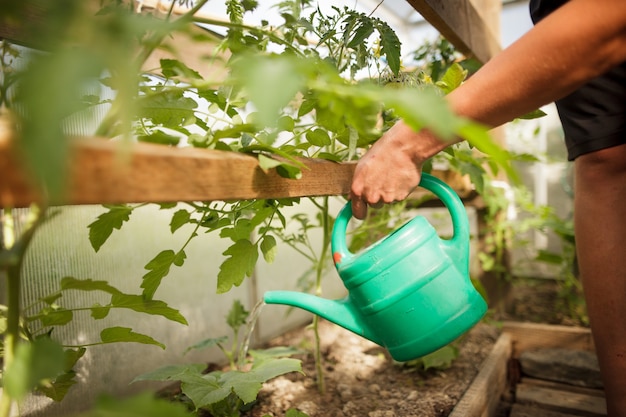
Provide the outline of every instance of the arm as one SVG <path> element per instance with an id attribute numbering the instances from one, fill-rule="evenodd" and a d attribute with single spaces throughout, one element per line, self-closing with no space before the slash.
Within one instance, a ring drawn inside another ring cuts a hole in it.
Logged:
<path id="1" fill-rule="evenodd" d="M 566 95 L 587 81 L 626 61 L 626 0 L 572 0 L 544 19 L 515 43 L 495 57 L 462 85 L 446 97 L 455 113 L 494 127 Z M 374 206 L 404 199 L 419 182 L 423 163 L 450 144 L 441 142 L 428 131 L 415 132 L 400 121 L 378 140 L 358 163 L 352 183 L 351 197 L 355 218 L 365 218 L 368 204 Z"/>

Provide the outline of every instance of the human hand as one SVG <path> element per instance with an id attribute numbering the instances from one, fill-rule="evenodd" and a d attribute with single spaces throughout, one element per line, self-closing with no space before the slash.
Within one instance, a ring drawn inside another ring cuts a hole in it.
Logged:
<path id="1" fill-rule="evenodd" d="M 359 219 L 365 219 L 368 207 L 379 208 L 386 203 L 391 203 L 404 200 L 419 185 L 424 162 L 454 142 L 443 142 L 426 129 L 416 132 L 411 127 L 400 121 L 384 134 L 357 163 L 353 177 L 350 195 L 353 216 Z"/>
<path id="2" fill-rule="evenodd" d="M 384 204 L 404 200 L 420 182 L 422 163 L 416 156 L 414 147 L 418 134 L 400 121 L 381 137 L 359 161 L 356 166 L 352 182 L 350 197 L 354 217 L 361 219 L 366 217 L 368 205 L 378 209 Z"/>

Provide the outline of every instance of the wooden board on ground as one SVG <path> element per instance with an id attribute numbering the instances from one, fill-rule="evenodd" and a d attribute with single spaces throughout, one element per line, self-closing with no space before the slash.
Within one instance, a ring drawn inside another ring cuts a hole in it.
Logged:
<path id="1" fill-rule="evenodd" d="M 555 411 L 590 417 L 603 416 L 607 416 L 606 401 L 602 396 L 592 395 L 569 391 L 566 386 L 561 389 L 544 387 L 534 384 L 525 382 L 516 385 L 516 403 L 523 404 L 531 404 L 538 405 L 547 410 Z"/>
<path id="2" fill-rule="evenodd" d="M 590 330 L 582 327 L 514 322 L 503 322 L 503 332 L 507 332 L 511 335 L 513 343 L 513 356 L 519 356 L 519 352 L 539 348 L 557 347 L 593 351 L 595 350 Z"/>
<path id="3" fill-rule="evenodd" d="M 539 387 L 549 389 L 559 390 L 567 392 L 572 392 L 590 396 L 595 396 L 603 398 L 605 397 L 605 392 L 601 389 L 589 388 L 570 385 L 565 384 L 557 382 L 540 379 L 535 378 L 523 377 L 520 382 L 520 383 Z"/>
<path id="4" fill-rule="evenodd" d="M 495 412 L 500 398 L 506 388 L 507 372 L 507 363 L 511 353 L 511 338 L 507 333 L 503 333 L 498 339 L 492 351 L 482 364 L 480 371 L 449 417 L 475 417 L 492 416 Z"/>
<path id="5" fill-rule="evenodd" d="M 503 404 L 499 402 L 506 397 L 511 417 L 564 417 L 581 416 L 594 417 L 606 415 L 606 405 L 603 391 L 525 377 L 520 380 L 513 366 L 520 354 L 526 350 L 556 347 L 566 349 L 594 351 L 590 329 L 576 327 L 514 322 L 504 322 L 502 333 L 491 353 L 482 365 L 479 373 L 449 417 L 495 417 Z M 509 393 L 515 391 L 513 398 L 514 404 L 510 404 Z"/>
<path id="6" fill-rule="evenodd" d="M 514 404 L 511 409 L 509 417 L 581 417 L 578 415 L 547 410 L 530 405 Z"/>

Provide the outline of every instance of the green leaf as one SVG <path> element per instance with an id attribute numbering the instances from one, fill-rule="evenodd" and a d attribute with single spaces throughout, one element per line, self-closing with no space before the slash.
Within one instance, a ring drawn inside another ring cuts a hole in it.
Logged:
<path id="1" fill-rule="evenodd" d="M 45 297 L 41 297 L 39 300 L 49 305 L 51 305 L 55 303 L 58 299 L 62 297 L 62 293 L 60 292 L 56 292 L 58 293 L 52 294 L 50 295 Z"/>
<path id="2" fill-rule="evenodd" d="M 121 291 L 116 288 L 112 286 L 106 281 L 101 280 L 83 279 L 79 279 L 72 277 L 68 276 L 61 279 L 61 290 L 68 290 L 72 289 L 84 291 L 102 291 L 111 294 L 121 294 Z"/>
<path id="3" fill-rule="evenodd" d="M 236 333 L 241 326 L 245 324 L 249 313 L 244 307 L 242 303 L 238 300 L 234 300 L 230 310 L 227 316 L 226 322 L 231 329 Z"/>
<path id="4" fill-rule="evenodd" d="M 301 169 L 297 166 L 285 163 L 275 168 L 277 172 L 281 177 L 292 179 L 299 179 L 302 177 L 302 173 Z"/>
<path id="5" fill-rule="evenodd" d="M 262 154 L 258 154 L 259 167 L 264 171 L 262 172 L 268 173 L 270 169 L 274 168 L 278 166 L 282 165 L 283 162 L 277 160 L 266 156 Z"/>
<path id="6" fill-rule="evenodd" d="M 446 369 L 451 366 L 453 361 L 457 358 L 459 354 L 458 349 L 451 345 L 447 345 L 440 349 L 425 356 L 421 358 L 425 370 L 430 368 L 441 369 Z"/>
<path id="7" fill-rule="evenodd" d="M 342 157 L 339 155 L 334 154 L 329 152 L 320 152 L 317 156 L 318 158 L 327 160 L 335 162 L 339 162 L 343 161 Z"/>
<path id="8" fill-rule="evenodd" d="M 259 165 L 263 171 L 263 172 L 267 173 L 270 169 L 275 168 L 277 173 L 281 176 L 287 178 L 298 179 L 302 177 L 302 171 L 300 170 L 300 166 L 291 163 L 287 161 L 279 161 L 275 159 L 266 156 L 262 154 L 258 154 L 259 161 Z"/>
<path id="9" fill-rule="evenodd" d="M 187 210 L 182 209 L 175 212 L 170 223 L 170 228 L 172 234 L 181 227 L 189 222 L 191 215 Z"/>
<path id="10" fill-rule="evenodd" d="M 304 115 L 309 113 L 316 108 L 317 104 L 317 100 L 313 99 L 305 99 L 301 104 L 298 110 L 298 117 L 300 117 Z"/>
<path id="11" fill-rule="evenodd" d="M 181 138 L 178 136 L 171 135 L 160 130 L 155 130 L 149 134 L 143 135 L 138 135 L 137 138 L 140 142 L 152 143 L 166 145 L 170 145 L 175 146 L 179 144 Z"/>
<path id="12" fill-rule="evenodd" d="M 375 22 L 376 29 L 378 30 L 380 37 L 381 53 L 385 56 L 390 69 L 394 75 L 398 75 L 400 68 L 401 43 L 395 32 L 393 30 L 388 24 L 383 21 L 376 19 Z"/>
<path id="13" fill-rule="evenodd" d="M 244 85 L 259 114 L 259 122 L 264 126 L 277 126 L 280 111 L 294 98 L 296 94 L 304 85 L 306 74 L 312 70 L 303 61 L 287 55 L 272 55 L 268 56 L 253 56 L 241 58 L 233 63 L 233 72 L 239 85 Z"/>
<path id="14" fill-rule="evenodd" d="M 41 322 L 42 326 L 46 327 L 59 326 L 65 325 L 73 320 L 73 311 L 62 308 L 44 308 L 38 317 Z"/>
<path id="15" fill-rule="evenodd" d="M 225 399 L 232 393 L 232 386 L 222 386 L 218 381 L 214 375 L 210 374 L 202 377 L 198 376 L 192 382 L 188 379 L 184 381 L 181 385 L 182 392 L 191 399 L 196 408 L 200 408 L 217 403 Z"/>
<path id="16" fill-rule="evenodd" d="M 557 265 L 562 263 L 564 259 L 562 254 L 560 254 L 544 250 L 539 250 L 539 251 L 538 255 L 534 259 L 538 261 Z"/>
<path id="17" fill-rule="evenodd" d="M 63 400 L 71 387 L 78 383 L 76 379 L 76 372 L 72 371 L 67 371 L 50 382 L 46 382 L 38 387 L 36 389 L 54 401 L 59 402 Z"/>
<path id="18" fill-rule="evenodd" d="M 150 272 L 144 274 L 141 288 L 144 288 L 143 295 L 148 299 L 152 299 L 162 280 L 169 272 L 172 265 L 180 266 L 180 255 L 171 250 L 163 250 L 144 267 Z"/>
<path id="19" fill-rule="evenodd" d="M 158 203 L 159 207 L 160 210 L 176 208 L 177 204 L 176 202 L 166 202 L 164 203 Z"/>
<path id="20" fill-rule="evenodd" d="M 419 130 L 426 126 L 444 140 L 453 140 L 462 121 L 450 109 L 446 102 L 434 88 L 425 88 L 418 91 L 411 89 L 395 90 L 383 89 L 379 94 L 387 106 L 392 109 L 409 125 L 415 130 Z"/>
<path id="21" fill-rule="evenodd" d="M 270 358 L 261 362 L 257 365 L 256 360 L 250 373 L 252 373 L 260 382 L 265 382 L 280 375 L 292 372 L 302 372 L 301 361 L 297 359 L 281 357 L 283 358 Z"/>
<path id="22" fill-rule="evenodd" d="M 96 403 L 94 409 L 88 412 L 84 417 L 143 417 L 147 416 L 154 417 L 189 417 L 190 414 L 185 405 L 168 399 L 162 399 L 156 398 L 154 394 L 150 392 L 146 392 L 127 398 L 122 398 L 106 396 L 101 396 Z"/>
<path id="23" fill-rule="evenodd" d="M 264 258 L 267 263 L 271 263 L 274 262 L 276 255 L 278 251 L 277 244 L 275 237 L 271 235 L 265 235 L 262 240 L 260 244 L 260 248 Z"/>
<path id="24" fill-rule="evenodd" d="M 103 329 L 100 334 L 102 343 L 112 343 L 129 342 L 145 344 L 155 345 L 165 349 L 165 345 L 157 341 L 151 337 L 143 334 L 133 332 L 131 328 L 121 327 L 117 326 Z"/>
<path id="25" fill-rule="evenodd" d="M 535 110 L 518 117 L 518 119 L 530 120 L 533 119 L 540 118 L 546 116 L 546 113 L 540 109 Z"/>
<path id="26" fill-rule="evenodd" d="M 223 254 L 229 256 L 221 265 L 218 275 L 217 292 L 224 293 L 230 290 L 234 286 L 240 286 L 246 276 L 251 276 L 254 270 L 258 257 L 258 248 L 248 240 L 242 239 L 236 242 L 226 250 Z"/>
<path id="27" fill-rule="evenodd" d="M 161 59 L 160 61 L 162 74 L 167 78 L 177 77 L 181 76 L 187 78 L 193 79 L 197 79 L 201 80 L 202 76 L 196 71 L 191 69 L 184 63 L 177 60 L 171 59 Z"/>
<path id="28" fill-rule="evenodd" d="M 71 371 L 81 357 L 82 358 L 86 352 L 86 348 L 82 347 L 75 349 L 66 349 L 64 353 L 65 355 L 65 371 Z"/>
<path id="29" fill-rule="evenodd" d="M 474 163 L 460 163 L 459 168 L 461 173 L 469 175 L 472 184 L 474 185 L 477 192 L 482 195 L 484 191 L 485 183 L 485 172 L 483 167 Z"/>
<path id="30" fill-rule="evenodd" d="M 97 220 L 88 225 L 89 231 L 89 239 L 93 249 L 97 252 L 110 236 L 114 229 L 120 230 L 124 222 L 128 221 L 132 212 L 133 208 L 126 205 L 116 205 L 114 206 L 106 206 L 108 211 L 98 216 Z"/>
<path id="31" fill-rule="evenodd" d="M 454 62 L 448 69 L 443 76 L 441 80 L 436 83 L 437 86 L 442 89 L 442 90 L 446 95 L 455 89 L 460 86 L 467 76 L 468 71 L 459 64 Z"/>
<path id="32" fill-rule="evenodd" d="M 294 348 L 290 346 L 277 346 L 272 348 L 257 350 L 259 349 L 250 350 L 249 352 L 250 356 L 256 360 L 262 361 L 268 358 L 288 357 L 297 354 L 305 353 L 303 351 Z"/>
<path id="33" fill-rule="evenodd" d="M 295 157 L 287 152 L 283 151 L 279 148 L 272 147 L 268 145 L 262 144 L 256 144 L 241 149 L 240 151 L 245 153 L 250 152 L 255 153 L 264 152 L 276 155 L 284 159 L 294 165 L 302 168 L 306 168 L 306 165 Z"/>
<path id="34" fill-rule="evenodd" d="M 260 203 L 264 205 L 260 208 L 256 208 L 256 212 L 254 216 L 253 216 L 251 220 L 251 224 L 256 227 L 268 219 L 271 218 L 276 211 L 275 207 L 269 205 L 265 205 L 265 201 L 257 201 L 257 207 Z"/>
<path id="35" fill-rule="evenodd" d="M 131 383 L 139 381 L 177 381 L 184 380 L 186 375 L 199 375 L 207 366 L 203 364 L 183 364 L 181 365 L 168 365 L 140 375 L 134 378 Z"/>
<path id="36" fill-rule="evenodd" d="M 213 132 L 213 138 L 214 140 L 226 138 L 237 138 L 241 136 L 246 133 L 255 133 L 259 130 L 252 124 L 246 123 L 242 123 L 221 130 L 217 130 Z"/>
<path id="37" fill-rule="evenodd" d="M 231 371 L 223 374 L 220 383 L 224 384 L 224 388 L 229 388 L 246 404 L 253 402 L 257 397 L 258 393 L 262 388 L 262 381 L 259 380 L 257 375 L 252 371 L 248 372 Z"/>
<path id="38" fill-rule="evenodd" d="M 305 135 L 308 142 L 315 146 L 324 147 L 322 146 L 327 146 L 331 144 L 331 140 L 326 130 L 318 128 L 316 129 L 307 131 Z"/>
<path id="39" fill-rule="evenodd" d="M 194 110 L 198 105 L 193 99 L 184 96 L 184 91 L 181 89 L 171 89 L 169 90 L 162 90 L 161 92 L 143 96 L 138 99 L 138 103 L 140 107 L 139 117 L 150 119 L 154 125 L 158 125 L 166 127 L 175 127 L 183 125 L 189 120 L 195 119 Z"/>
<path id="40" fill-rule="evenodd" d="M 29 343 L 20 343 L 17 348 L 14 358 L 3 376 L 3 387 L 12 398 L 19 401 L 27 394 L 31 391 L 43 380 L 53 378 L 60 374 L 64 371 L 65 355 L 61 346 L 57 343 L 46 337 L 35 340 Z"/>
<path id="41" fill-rule="evenodd" d="M 145 300 L 141 295 L 118 294 L 114 294 L 111 299 L 111 306 L 121 308 L 126 308 L 138 312 L 165 317 L 169 320 L 183 324 L 188 325 L 187 320 L 183 317 L 179 311 L 168 306 L 164 301 L 156 300 Z"/>
<path id="42" fill-rule="evenodd" d="M 184 250 L 182 250 L 178 252 L 174 258 L 173 264 L 179 267 L 183 265 L 186 258 L 186 254 Z"/>
<path id="43" fill-rule="evenodd" d="M 214 338 L 206 339 L 191 346 L 186 349 L 184 353 L 185 354 L 192 350 L 199 350 L 209 348 L 223 343 L 227 341 L 229 337 L 225 336 L 223 336 L 219 338 Z"/>
<path id="44" fill-rule="evenodd" d="M 90 306 L 91 313 L 91 317 L 96 320 L 102 319 L 108 316 L 108 315 L 110 311 L 110 307 L 108 306 L 103 306 L 99 303 L 95 303 L 91 308 Z"/>
<path id="45" fill-rule="evenodd" d="M 76 48 L 57 48 L 53 53 L 29 55 L 20 71 L 20 81 L 14 89 L 16 98 L 15 108 L 20 108 L 20 113 L 24 119 L 21 123 L 20 140 L 15 143 L 20 149 L 27 165 L 41 189 L 45 189 L 51 201 L 56 201 L 65 186 L 65 176 L 69 155 L 68 137 L 62 130 L 63 123 L 68 117 L 85 107 L 82 97 L 90 80 L 95 80 L 103 70 L 101 61 L 83 47 L 76 44 Z M 53 106 L 41 97 L 57 97 Z"/>
<path id="46" fill-rule="evenodd" d="M 286 411 L 285 417 L 309 417 L 309 415 L 297 409 L 292 408 Z"/>
<path id="47" fill-rule="evenodd" d="M 358 26 L 354 32 L 353 38 L 349 41 L 347 46 L 350 48 L 355 48 L 362 44 L 366 40 L 370 37 L 374 30 L 374 26 L 371 20 L 366 18 L 360 18 L 359 21 Z"/>
<path id="48" fill-rule="evenodd" d="M 277 130 L 280 131 L 292 132 L 294 130 L 295 124 L 294 119 L 291 117 L 286 115 L 279 118 L 277 124 Z"/>
<path id="49" fill-rule="evenodd" d="M 468 121 L 460 126 L 457 130 L 459 136 L 466 140 L 480 151 L 491 157 L 494 163 L 503 168 L 513 183 L 519 183 L 519 176 L 516 170 L 512 167 L 511 162 L 512 159 L 509 153 L 499 145 L 493 141 L 487 128 L 476 123 Z"/>
<path id="50" fill-rule="evenodd" d="M 220 237 L 226 238 L 230 238 L 234 242 L 244 239 L 249 239 L 253 230 L 255 226 L 250 219 L 244 218 L 240 218 L 233 225 L 233 227 L 226 227 L 222 229 L 220 233 Z"/>

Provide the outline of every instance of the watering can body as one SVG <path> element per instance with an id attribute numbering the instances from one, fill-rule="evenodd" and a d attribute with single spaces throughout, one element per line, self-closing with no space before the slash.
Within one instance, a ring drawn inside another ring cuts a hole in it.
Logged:
<path id="1" fill-rule="evenodd" d="M 454 232 L 451 239 L 441 239 L 425 217 L 417 216 L 387 236 L 357 254 L 350 253 L 345 238 L 348 223 L 352 216 L 350 203 L 346 204 L 336 219 L 331 239 L 333 258 L 338 272 L 348 292 L 348 296 L 341 300 L 328 300 L 303 293 L 284 291 L 269 291 L 264 297 L 266 304 L 285 304 L 305 309 L 387 348 L 392 357 L 398 361 L 412 360 L 430 353 L 450 343 L 468 330 L 482 318 L 487 309 L 486 303 L 469 280 L 469 226 L 464 206 L 454 191 L 438 179 L 424 173 L 420 186 L 430 190 L 442 200 L 451 214 Z"/>

